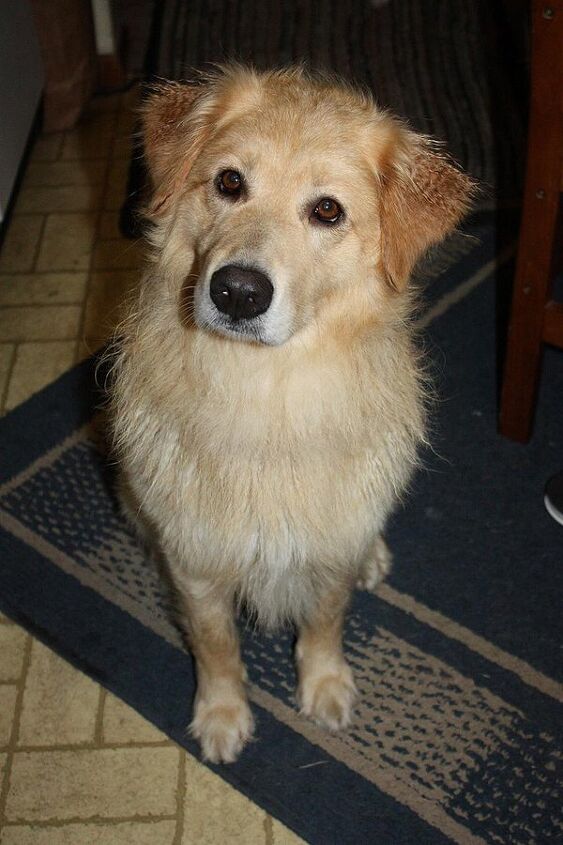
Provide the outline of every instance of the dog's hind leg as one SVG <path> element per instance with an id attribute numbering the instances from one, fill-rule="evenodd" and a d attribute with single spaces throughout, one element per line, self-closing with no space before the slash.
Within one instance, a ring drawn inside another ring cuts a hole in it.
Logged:
<path id="1" fill-rule="evenodd" d="M 301 712 L 319 724 L 334 730 L 345 728 L 350 723 L 356 691 L 351 670 L 344 658 L 342 647 L 342 631 L 345 613 L 349 602 L 351 591 L 349 587 L 342 585 L 322 596 L 308 621 L 300 627 L 296 649 L 296 656 L 299 681 L 298 698 Z"/>
<path id="2" fill-rule="evenodd" d="M 374 590 L 377 586 L 388 574 L 391 568 L 392 562 L 392 555 L 383 537 L 380 534 L 376 539 L 371 552 L 362 565 L 356 585 L 358 589 L 362 589 L 370 591 Z"/>
<path id="3" fill-rule="evenodd" d="M 193 719 L 190 726 L 191 733 L 200 743 L 204 759 L 217 763 L 229 763 L 235 760 L 253 733 L 254 723 L 245 692 L 246 673 L 240 658 L 239 643 L 234 614 L 232 597 L 209 581 L 189 578 L 175 570 L 173 575 L 180 605 L 180 620 L 196 662 L 197 684 Z"/>

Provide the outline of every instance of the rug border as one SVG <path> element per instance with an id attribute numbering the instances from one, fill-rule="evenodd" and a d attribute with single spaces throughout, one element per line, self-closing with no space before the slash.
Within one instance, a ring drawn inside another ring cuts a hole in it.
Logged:
<path id="1" fill-rule="evenodd" d="M 1 570 L 0 609 L 63 658 L 129 704 L 186 750 L 198 757 L 197 746 L 177 725 L 179 713 L 184 726 L 194 689 L 190 658 L 115 605 L 61 570 L 22 541 L 0 528 L 0 541 L 7 554 Z M 374 836 L 401 845 L 438 845 L 453 841 L 399 802 L 332 757 L 327 766 L 318 766 L 312 783 L 307 770 L 299 767 L 329 756 L 323 750 L 273 717 L 268 711 L 253 703 L 258 723 L 258 740 L 249 745 L 237 763 L 230 766 L 205 765 L 312 845 L 353 845 Z M 350 830 L 350 818 L 340 807 L 345 807 L 346 794 L 353 794 L 355 803 L 354 830 Z M 114 638 L 119 638 L 119 666 L 107 671 L 115 652 Z M 326 808 L 312 819 L 309 809 L 311 802 Z M 95 620 L 95 630 L 84 629 L 84 619 Z M 162 672 L 162 666 L 170 666 L 170 671 Z M 70 644 L 79 643 L 75 651 Z"/>

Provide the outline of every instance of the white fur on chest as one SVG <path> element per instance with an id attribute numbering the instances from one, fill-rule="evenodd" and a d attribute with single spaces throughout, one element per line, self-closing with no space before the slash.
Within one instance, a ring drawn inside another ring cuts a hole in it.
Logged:
<path id="1" fill-rule="evenodd" d="M 379 390 L 371 362 L 338 362 L 323 354 L 305 367 L 271 368 L 254 365 L 246 373 L 236 357 L 217 368 L 201 354 L 192 355 L 186 385 L 172 384 L 164 406 L 146 391 L 133 399 L 128 418 L 137 421 L 126 434 L 125 462 L 129 481 L 151 522 L 156 528 L 167 556 L 199 577 L 221 578 L 247 600 L 265 622 L 301 617 L 323 584 L 353 576 L 383 526 L 398 491 L 403 488 L 411 469 L 417 438 L 403 414 L 419 413 L 410 386 L 397 383 L 395 403 Z"/>

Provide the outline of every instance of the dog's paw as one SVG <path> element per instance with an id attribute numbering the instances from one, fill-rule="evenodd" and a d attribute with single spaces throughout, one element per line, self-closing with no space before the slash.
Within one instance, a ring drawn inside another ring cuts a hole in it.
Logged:
<path id="1" fill-rule="evenodd" d="M 200 742 L 203 758 L 211 763 L 231 763 L 235 761 L 245 745 L 252 738 L 254 727 L 254 720 L 248 704 L 244 699 L 240 701 L 226 704 L 217 703 L 207 704 L 200 702 L 196 705 L 195 715 L 190 727 L 191 734 Z"/>
<path id="2" fill-rule="evenodd" d="M 341 730 L 349 726 L 352 718 L 353 706 L 356 696 L 356 689 L 351 671 L 348 665 L 343 662 L 341 666 L 331 672 L 317 674 L 302 678 L 298 692 L 298 699 L 301 714 L 310 718 L 318 724 L 333 731 Z"/>
<path id="3" fill-rule="evenodd" d="M 382 536 L 379 536 L 375 541 L 372 552 L 368 559 L 363 564 L 357 582 L 357 588 L 370 591 L 374 590 L 377 586 L 387 575 L 391 569 L 392 561 L 392 555 Z"/>

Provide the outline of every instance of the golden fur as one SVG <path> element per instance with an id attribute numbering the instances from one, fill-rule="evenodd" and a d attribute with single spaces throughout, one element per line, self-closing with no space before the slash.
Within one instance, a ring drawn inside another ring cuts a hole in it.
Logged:
<path id="1" fill-rule="evenodd" d="M 409 323 L 411 300 L 407 284 L 413 265 L 427 247 L 447 235 L 465 211 L 472 184 L 432 144 L 377 108 L 368 96 L 342 84 L 295 69 L 262 74 L 233 65 L 196 85 L 164 84 L 155 89 L 143 109 L 145 152 L 154 188 L 150 206 L 152 259 L 126 322 L 116 363 L 113 396 L 115 436 L 129 507 L 150 530 L 166 560 L 179 595 L 182 617 L 196 660 L 199 683 L 192 728 L 209 760 L 233 761 L 253 731 L 233 617 L 235 604 L 243 601 L 260 624 L 273 625 L 289 621 L 298 627 L 299 700 L 304 713 L 334 729 L 349 723 L 355 686 L 341 651 L 342 620 L 355 582 L 373 585 L 389 566 L 381 534 L 391 510 L 407 484 L 426 428 L 422 381 Z M 272 305 L 253 334 L 232 337 L 217 320 L 206 291 L 214 269 L 235 263 L 255 266 L 270 276 L 275 290 Z M 342 226 L 312 225 L 310 206 L 323 196 L 335 197 L 346 211 Z M 215 175 L 229 167 L 246 175 L 248 194 L 234 204 L 218 194 Z"/>

